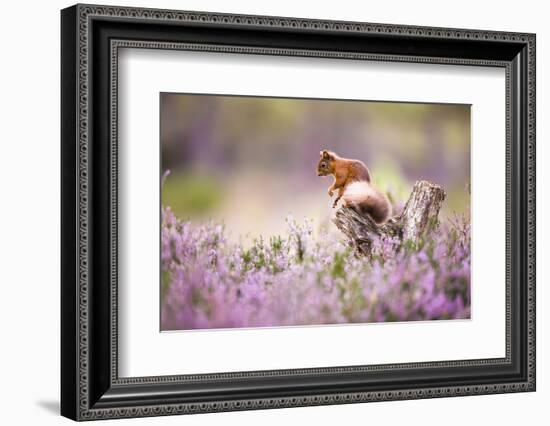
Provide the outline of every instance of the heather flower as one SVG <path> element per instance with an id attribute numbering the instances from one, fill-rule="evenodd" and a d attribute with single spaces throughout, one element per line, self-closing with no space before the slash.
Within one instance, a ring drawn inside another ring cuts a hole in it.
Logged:
<path id="1" fill-rule="evenodd" d="M 397 238 L 381 238 L 374 243 L 372 258 L 357 258 L 345 241 L 325 235 L 313 237 L 313 223 L 306 221 L 299 225 L 292 217 L 287 218 L 287 235 L 256 239 L 250 248 L 227 240 L 224 227 L 215 223 L 194 224 L 178 220 L 169 207 L 163 207 L 161 233 L 161 269 L 163 280 L 161 296 L 161 326 L 162 330 L 249 327 L 452 319 L 470 318 L 470 225 L 464 218 L 457 218 L 431 231 L 417 247 L 401 248 Z"/>

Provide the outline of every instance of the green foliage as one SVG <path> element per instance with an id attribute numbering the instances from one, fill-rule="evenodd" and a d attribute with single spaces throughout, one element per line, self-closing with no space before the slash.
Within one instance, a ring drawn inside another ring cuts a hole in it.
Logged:
<path id="1" fill-rule="evenodd" d="M 340 252 L 336 252 L 334 255 L 333 266 L 332 264 L 331 274 L 333 278 L 338 278 L 336 277 L 344 278 L 345 276 L 345 271 L 346 257 L 347 259 L 346 253 Z"/>
<path id="2" fill-rule="evenodd" d="M 172 278 L 171 277 L 170 271 L 165 270 L 161 270 L 161 300 L 164 301 L 164 299 L 170 284 Z"/>
<path id="3" fill-rule="evenodd" d="M 267 246 L 262 238 L 255 239 L 251 248 L 241 252 L 241 256 L 244 272 L 266 268 L 273 274 L 283 271 L 277 264 L 276 259 L 284 250 L 285 246 L 285 240 L 279 236 L 274 236 L 269 238 L 269 243 Z"/>
<path id="4" fill-rule="evenodd" d="M 170 205 L 175 214 L 179 217 L 187 218 L 203 214 L 207 214 L 213 210 L 221 203 L 223 194 L 222 185 L 214 177 L 206 175 L 189 173 L 178 173 L 171 176 L 166 181 L 162 189 L 162 201 L 163 205 Z"/>
<path id="5" fill-rule="evenodd" d="M 284 240 L 279 236 L 274 236 L 270 237 L 270 245 L 273 252 L 273 253 L 278 254 L 280 253 L 283 247 Z"/>
<path id="6" fill-rule="evenodd" d="M 393 158 L 377 158 L 376 162 L 369 166 L 372 172 L 374 185 L 384 191 L 387 191 L 395 200 L 406 199 L 410 192 L 410 185 L 406 178 L 404 177 L 400 168 Z"/>

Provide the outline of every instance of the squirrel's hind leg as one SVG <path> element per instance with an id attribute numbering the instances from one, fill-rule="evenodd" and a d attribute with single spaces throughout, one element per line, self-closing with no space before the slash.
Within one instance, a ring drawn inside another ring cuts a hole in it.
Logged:
<path id="1" fill-rule="evenodd" d="M 336 208 L 337 205 L 339 200 L 341 199 L 344 193 L 344 187 L 339 187 L 338 190 L 337 196 L 333 203 L 333 208 Z"/>

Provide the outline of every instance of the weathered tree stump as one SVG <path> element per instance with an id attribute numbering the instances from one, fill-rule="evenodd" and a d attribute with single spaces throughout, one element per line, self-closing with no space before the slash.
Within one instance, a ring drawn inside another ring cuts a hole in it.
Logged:
<path id="1" fill-rule="evenodd" d="M 442 187 L 427 181 L 417 181 L 414 186 L 412 192 L 401 213 L 392 217 L 384 225 L 377 225 L 370 216 L 361 214 L 349 207 L 343 207 L 339 208 L 333 221 L 338 228 L 347 238 L 358 255 L 369 256 L 371 252 L 373 242 L 383 236 L 397 237 L 402 242 L 407 241 L 415 245 L 420 239 L 430 224 L 437 224 L 439 212 L 446 195 Z"/>

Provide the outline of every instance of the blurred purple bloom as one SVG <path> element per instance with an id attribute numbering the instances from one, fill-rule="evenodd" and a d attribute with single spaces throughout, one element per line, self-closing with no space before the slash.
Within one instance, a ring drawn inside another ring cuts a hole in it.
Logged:
<path id="1" fill-rule="evenodd" d="M 275 326 L 470 318 L 470 226 L 466 220 L 456 220 L 433 231 L 419 248 L 401 250 L 394 254 L 395 239 L 382 239 L 375 243 L 372 261 L 356 258 L 346 245 L 325 236 L 313 239 L 311 221 L 299 226 L 293 218 L 287 218 L 288 235 L 267 240 L 260 238 L 248 249 L 239 244 L 228 243 L 222 225 L 211 223 L 196 226 L 178 220 L 168 206 L 162 209 L 161 250 L 161 263 L 163 282 L 161 324 L 162 330 Z"/>

